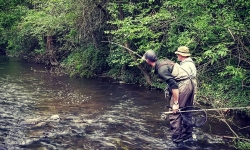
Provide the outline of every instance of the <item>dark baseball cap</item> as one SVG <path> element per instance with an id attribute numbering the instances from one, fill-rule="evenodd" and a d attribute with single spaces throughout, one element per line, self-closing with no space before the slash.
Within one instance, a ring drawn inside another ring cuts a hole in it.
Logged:
<path id="1" fill-rule="evenodd" d="M 152 50 L 147 50 L 143 56 L 142 59 L 145 60 L 151 60 L 149 61 L 155 62 L 157 59 L 156 53 Z"/>

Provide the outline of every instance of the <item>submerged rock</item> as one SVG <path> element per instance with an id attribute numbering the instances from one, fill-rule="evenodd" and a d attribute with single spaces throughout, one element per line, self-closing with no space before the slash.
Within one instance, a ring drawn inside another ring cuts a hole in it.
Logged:
<path id="1" fill-rule="evenodd" d="M 32 119 L 28 119 L 20 122 L 20 125 L 34 125 L 41 121 L 41 118 L 34 118 Z"/>
<path id="2" fill-rule="evenodd" d="M 51 117 L 47 118 L 37 118 L 27 119 L 20 122 L 20 125 L 26 126 L 24 125 L 30 126 L 34 125 L 34 127 L 40 127 L 50 124 L 50 122 L 58 122 L 60 119 L 59 115 L 52 115 Z"/>
<path id="3" fill-rule="evenodd" d="M 60 119 L 59 115 L 53 115 L 48 119 L 50 120 L 59 121 Z"/>

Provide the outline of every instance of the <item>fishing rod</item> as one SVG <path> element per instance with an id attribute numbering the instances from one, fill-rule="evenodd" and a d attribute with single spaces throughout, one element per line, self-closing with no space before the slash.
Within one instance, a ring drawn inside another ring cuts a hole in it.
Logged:
<path id="1" fill-rule="evenodd" d="M 106 42 L 117 45 L 124 48 L 137 56 L 141 58 L 143 56 L 140 55 L 136 52 L 120 44 L 114 42 L 108 41 L 103 41 L 101 42 Z"/>
<path id="2" fill-rule="evenodd" d="M 178 111 L 179 113 L 186 112 L 194 112 L 207 111 L 211 111 L 224 110 L 228 110 L 233 109 L 231 110 L 242 109 L 250 109 L 250 106 L 242 107 L 238 107 L 224 108 L 219 108 L 205 109 L 200 109 L 202 108 L 198 109 L 192 109 L 192 105 L 190 108 L 190 110 L 183 110 L 185 107 L 181 109 L 178 109 L 177 113 Z M 174 111 L 171 111 L 167 112 L 162 112 L 162 114 L 172 114 L 173 112 Z M 199 107 L 195 107 L 193 108 L 197 108 Z"/>
<path id="3" fill-rule="evenodd" d="M 179 114 L 181 115 L 183 120 L 189 125 L 195 127 L 200 127 L 206 123 L 207 119 L 207 113 L 205 112 L 210 111 L 224 110 L 235 109 L 246 109 L 246 108 L 250 109 L 250 106 L 244 107 L 240 107 L 226 108 L 222 108 L 204 109 L 199 108 L 201 107 L 192 106 L 188 106 L 180 109 L 178 109 L 177 113 L 181 113 Z M 173 113 L 173 111 L 168 111 L 170 112 L 162 112 L 161 115 L 161 119 L 164 120 L 168 117 L 166 116 Z"/>

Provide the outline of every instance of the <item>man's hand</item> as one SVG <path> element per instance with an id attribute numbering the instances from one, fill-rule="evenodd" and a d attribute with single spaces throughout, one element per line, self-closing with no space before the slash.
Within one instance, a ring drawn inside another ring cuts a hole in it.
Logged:
<path id="1" fill-rule="evenodd" d="M 172 107 L 172 110 L 174 114 L 179 110 L 179 104 L 177 103 L 178 104 L 174 103 Z"/>

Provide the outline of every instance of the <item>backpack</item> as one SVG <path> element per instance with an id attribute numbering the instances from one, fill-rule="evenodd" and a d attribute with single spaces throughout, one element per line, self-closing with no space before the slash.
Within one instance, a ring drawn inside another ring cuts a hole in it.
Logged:
<path id="1" fill-rule="evenodd" d="M 172 73 L 171 74 L 177 82 L 178 81 L 184 80 L 189 78 L 189 74 L 177 63 L 175 63 L 169 60 L 165 60 L 159 64 L 157 70 L 162 66 L 165 65 L 172 65 L 173 67 Z"/>

